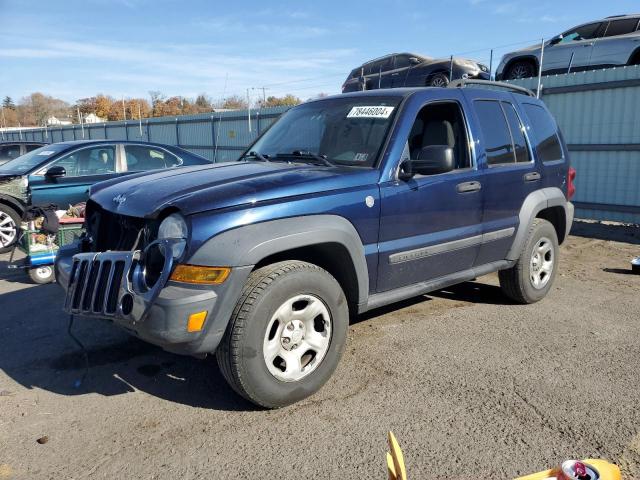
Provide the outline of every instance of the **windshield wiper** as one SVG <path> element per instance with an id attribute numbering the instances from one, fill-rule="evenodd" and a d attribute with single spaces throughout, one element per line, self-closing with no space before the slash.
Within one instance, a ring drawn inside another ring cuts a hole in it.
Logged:
<path id="1" fill-rule="evenodd" d="M 269 155 L 264 155 L 258 152 L 255 151 L 251 151 L 239 158 L 241 160 L 245 158 L 252 157 L 264 162 L 269 162 Z"/>
<path id="2" fill-rule="evenodd" d="M 290 153 L 278 153 L 275 157 L 294 157 L 303 161 L 306 160 L 312 160 L 316 162 L 319 162 L 324 165 L 331 167 L 336 165 L 327 159 L 326 155 L 322 155 L 314 153 L 309 151 L 296 150 Z"/>

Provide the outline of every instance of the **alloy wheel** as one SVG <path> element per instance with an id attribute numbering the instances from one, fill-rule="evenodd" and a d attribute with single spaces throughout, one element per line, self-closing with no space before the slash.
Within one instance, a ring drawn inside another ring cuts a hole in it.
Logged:
<path id="1" fill-rule="evenodd" d="M 530 277 L 533 287 L 537 289 L 541 289 L 545 287 L 551 278 L 554 266 L 554 250 L 552 242 L 547 237 L 541 237 L 536 243 L 533 249 L 530 262 Z"/>
<path id="2" fill-rule="evenodd" d="M 9 246 L 15 241 L 17 233 L 17 227 L 15 222 L 11 216 L 5 212 L 0 211 L 0 248 Z"/>

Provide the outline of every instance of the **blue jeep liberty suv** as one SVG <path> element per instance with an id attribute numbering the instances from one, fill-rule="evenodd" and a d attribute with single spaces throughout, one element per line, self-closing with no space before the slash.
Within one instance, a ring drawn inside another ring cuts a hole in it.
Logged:
<path id="1" fill-rule="evenodd" d="M 566 238 L 573 221 L 573 171 L 560 131 L 544 104 L 526 90 L 517 87 L 477 81 L 459 81 L 450 88 L 412 88 L 351 93 L 310 101 L 289 110 L 235 162 L 135 174 L 94 185 L 87 205 L 86 234 L 75 244 L 61 250 L 56 263 L 57 280 L 66 290 L 65 310 L 71 314 L 107 318 L 140 338 L 172 352 L 201 357 L 215 352 L 222 374 L 237 393 L 260 406 L 275 408 L 296 402 L 316 392 L 331 377 L 343 350 L 350 316 L 497 271 L 505 295 L 520 303 L 541 301 L 552 286 L 558 267 L 559 246 Z"/>

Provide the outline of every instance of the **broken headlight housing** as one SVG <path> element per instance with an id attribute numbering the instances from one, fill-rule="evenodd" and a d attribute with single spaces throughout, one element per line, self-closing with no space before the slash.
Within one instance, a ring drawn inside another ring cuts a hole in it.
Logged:
<path id="1" fill-rule="evenodd" d="M 172 249 L 172 253 L 174 260 L 178 260 L 184 253 L 189 232 L 187 223 L 183 216 L 178 213 L 173 213 L 165 218 L 160 224 L 158 232 L 158 240 L 168 239 L 181 240 L 173 244 Z"/>

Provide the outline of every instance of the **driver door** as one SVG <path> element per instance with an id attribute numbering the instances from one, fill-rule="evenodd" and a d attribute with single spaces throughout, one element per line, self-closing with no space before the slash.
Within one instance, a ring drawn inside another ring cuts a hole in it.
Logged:
<path id="1" fill-rule="evenodd" d="M 89 187 L 94 184 L 122 174 L 118 144 L 101 144 L 88 147 L 79 148 L 56 159 L 34 174 L 29 175 L 29 185 L 32 205 L 44 205 L 55 204 L 58 209 L 66 209 L 71 205 L 87 200 Z M 54 166 L 62 166 L 66 172 L 64 176 L 56 178 L 51 178 L 45 175 L 47 170 Z"/>
<path id="2" fill-rule="evenodd" d="M 597 38 L 602 34 L 602 23 L 594 23 L 573 29 L 564 33 L 562 39 L 554 44 L 553 42 L 548 43 L 544 51 L 543 64 L 543 72 L 550 73 L 566 73 L 571 64 L 571 71 L 582 70 L 586 69 L 590 65 L 593 48 Z"/>

